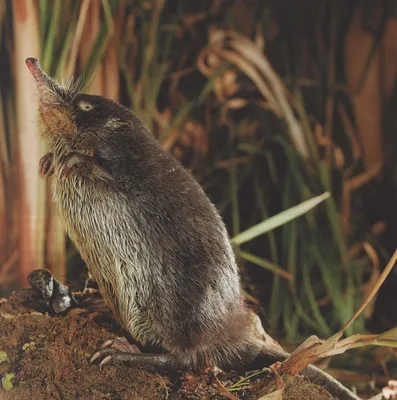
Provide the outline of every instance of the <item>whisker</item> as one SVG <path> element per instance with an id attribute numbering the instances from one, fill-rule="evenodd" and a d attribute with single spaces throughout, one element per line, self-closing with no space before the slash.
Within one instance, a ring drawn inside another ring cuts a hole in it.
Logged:
<path id="1" fill-rule="evenodd" d="M 74 76 L 72 75 L 69 81 L 69 83 L 68 88 L 67 86 L 68 91 L 74 92 L 75 86 L 78 79 L 79 78 L 75 79 L 74 80 Z"/>
<path id="2" fill-rule="evenodd" d="M 96 73 L 96 71 L 94 71 L 92 75 L 86 84 L 82 87 L 80 91 L 82 91 L 83 92 L 86 88 L 87 90 L 87 88 L 92 81 Z"/>
<path id="3" fill-rule="evenodd" d="M 76 91 L 80 92 L 84 84 L 84 73 L 82 73 L 78 78 L 76 82 Z"/>
<path id="4" fill-rule="evenodd" d="M 73 101 L 79 92 L 80 86 L 81 88 L 82 76 L 79 76 L 72 84 L 69 89 L 69 91 L 72 95 L 72 101 Z"/>
<path id="5" fill-rule="evenodd" d="M 65 87 L 66 90 L 68 91 L 72 91 L 74 83 L 74 77 L 75 76 L 71 75 L 68 81 L 66 86 Z"/>

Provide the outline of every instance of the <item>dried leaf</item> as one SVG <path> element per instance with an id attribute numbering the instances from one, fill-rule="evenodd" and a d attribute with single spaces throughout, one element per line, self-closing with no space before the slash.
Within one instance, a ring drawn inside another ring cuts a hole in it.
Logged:
<path id="1" fill-rule="evenodd" d="M 259 398 L 258 400 L 282 400 L 283 398 L 283 393 L 284 389 L 280 389 L 273 392 Z"/>
<path id="2" fill-rule="evenodd" d="M 372 270 L 370 278 L 367 282 L 363 285 L 362 290 L 365 298 L 370 294 L 376 283 L 380 275 L 380 264 L 378 255 L 375 250 L 373 246 L 368 242 L 364 242 L 363 247 L 367 255 L 372 262 Z M 367 319 L 371 318 L 374 310 L 376 298 L 377 298 L 377 292 L 371 301 L 363 311 L 363 316 Z"/>

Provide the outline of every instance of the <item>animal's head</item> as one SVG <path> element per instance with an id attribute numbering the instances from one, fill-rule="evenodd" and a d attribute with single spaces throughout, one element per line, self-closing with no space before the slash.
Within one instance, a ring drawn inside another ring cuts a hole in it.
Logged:
<path id="1" fill-rule="evenodd" d="M 36 58 L 26 58 L 26 64 L 35 79 L 39 94 L 39 113 L 41 121 L 41 134 L 50 142 L 57 142 L 60 138 L 65 139 L 72 143 L 78 138 L 82 136 L 88 136 L 97 137 L 102 133 L 106 134 L 116 130 L 121 126 L 130 125 L 133 117 L 131 113 L 123 106 L 103 97 L 84 94 L 80 93 L 73 87 L 67 88 L 62 86 L 44 72 Z"/>

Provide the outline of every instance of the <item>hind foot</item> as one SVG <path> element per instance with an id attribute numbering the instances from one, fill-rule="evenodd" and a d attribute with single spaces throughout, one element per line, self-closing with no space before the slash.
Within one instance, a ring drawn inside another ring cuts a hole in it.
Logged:
<path id="1" fill-rule="evenodd" d="M 149 368 L 166 372 L 189 369 L 190 364 L 186 355 L 177 355 L 169 353 L 162 353 L 158 354 L 148 353 L 141 353 L 137 346 L 130 344 L 126 338 L 117 338 L 108 341 L 103 344 L 102 349 L 93 355 L 90 361 L 92 363 L 98 360 L 100 366 L 122 363 L 128 366 L 133 367 Z"/>
<path id="2" fill-rule="evenodd" d="M 90 360 L 90 364 L 96 361 L 100 361 L 100 366 L 104 364 L 105 359 L 111 355 L 119 353 L 122 354 L 133 354 L 140 353 L 139 349 L 136 345 L 132 344 L 124 337 L 119 337 L 112 339 L 108 340 L 102 345 L 101 349 L 92 356 Z"/>
<path id="3" fill-rule="evenodd" d="M 139 353 L 135 354 L 127 353 L 122 353 L 114 353 L 109 355 L 102 360 L 100 364 L 101 366 L 109 364 L 113 365 L 121 362 L 122 363 L 130 367 L 136 367 L 145 368 L 165 373 L 180 371 L 189 369 L 189 364 L 186 358 L 169 353 L 152 354 L 148 353 Z"/>

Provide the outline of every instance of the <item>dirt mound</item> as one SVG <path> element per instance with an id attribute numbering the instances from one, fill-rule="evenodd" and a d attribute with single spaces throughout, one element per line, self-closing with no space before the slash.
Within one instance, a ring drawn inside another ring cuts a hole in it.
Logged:
<path id="1" fill-rule="evenodd" d="M 106 340 L 122 335 L 122 330 L 110 314 L 98 292 L 84 295 L 76 294 L 80 305 L 62 316 L 51 315 L 46 306 L 32 290 L 26 289 L 12 294 L 9 299 L 0 299 L 0 399 L 26 400 L 45 399 L 81 399 L 85 400 L 100 399 L 175 399 L 220 399 L 233 398 L 256 399 L 269 390 L 274 385 L 271 378 L 262 374 L 245 380 L 244 384 L 237 384 L 242 379 L 236 374 L 220 374 L 217 379 L 210 371 L 197 376 L 187 375 L 172 378 L 121 365 L 101 367 L 89 363 L 90 358 Z M 283 398 L 301 399 L 300 386 L 305 392 L 304 399 L 331 399 L 324 390 L 297 380 L 298 389 L 285 390 Z M 224 387 L 233 388 L 233 395 L 228 393 Z"/>

